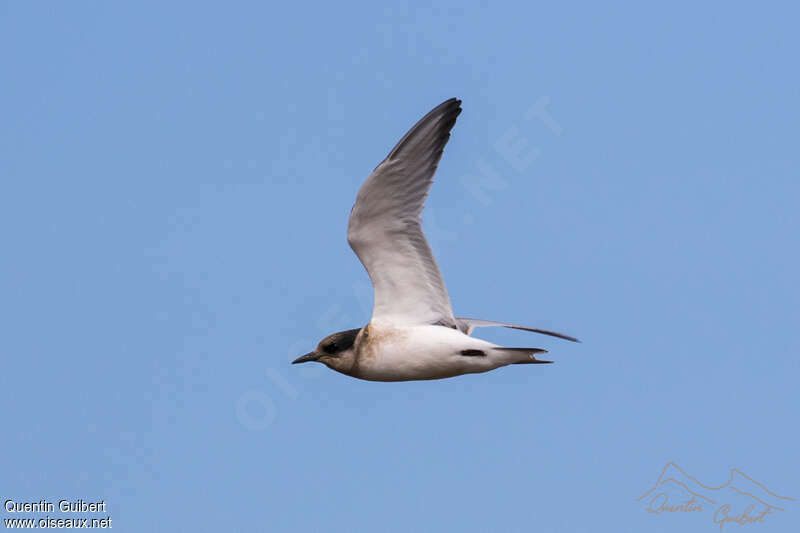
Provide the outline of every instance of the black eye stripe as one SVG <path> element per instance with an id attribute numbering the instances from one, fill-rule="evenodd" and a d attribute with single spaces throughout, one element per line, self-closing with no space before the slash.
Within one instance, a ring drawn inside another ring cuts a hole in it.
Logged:
<path id="1" fill-rule="evenodd" d="M 357 329 L 339 332 L 331 335 L 322 340 L 318 346 L 318 349 L 326 354 L 331 355 L 339 354 L 353 347 L 356 338 L 360 330 Z"/>
<path id="2" fill-rule="evenodd" d="M 335 343 L 329 343 L 324 346 L 323 345 L 323 350 L 327 353 L 332 354 L 337 352 L 338 351 L 337 346 Z"/>

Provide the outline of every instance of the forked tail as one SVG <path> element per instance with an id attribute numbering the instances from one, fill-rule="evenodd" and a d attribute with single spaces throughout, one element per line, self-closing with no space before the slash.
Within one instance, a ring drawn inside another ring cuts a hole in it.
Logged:
<path id="1" fill-rule="evenodd" d="M 537 359 L 535 355 L 547 353 L 547 350 L 536 348 L 499 347 L 493 347 L 492 350 L 505 352 L 512 356 L 514 360 L 509 364 L 547 364 L 554 362 L 549 360 Z"/>

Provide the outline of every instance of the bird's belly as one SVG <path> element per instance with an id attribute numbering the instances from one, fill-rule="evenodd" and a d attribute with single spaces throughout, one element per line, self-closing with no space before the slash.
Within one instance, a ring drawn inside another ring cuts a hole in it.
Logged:
<path id="1" fill-rule="evenodd" d="M 465 356 L 460 353 L 462 349 L 478 346 L 482 348 L 492 346 L 490 343 L 464 335 L 459 332 L 438 326 L 429 326 L 383 331 L 378 334 L 371 325 L 370 330 L 371 338 L 362 349 L 359 359 L 358 371 L 354 376 L 363 379 L 375 381 L 399 381 L 441 379 L 468 373 L 484 372 L 503 365 L 488 353 L 484 356 Z"/>

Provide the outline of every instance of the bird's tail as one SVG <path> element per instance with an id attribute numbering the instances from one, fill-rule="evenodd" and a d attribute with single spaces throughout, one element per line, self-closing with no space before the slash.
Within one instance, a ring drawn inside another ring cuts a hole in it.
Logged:
<path id="1" fill-rule="evenodd" d="M 538 348 L 497 347 L 493 347 L 492 350 L 503 352 L 509 356 L 509 364 L 547 364 L 552 363 L 554 361 L 538 359 L 534 356 L 541 354 L 547 353 L 547 350 Z"/>

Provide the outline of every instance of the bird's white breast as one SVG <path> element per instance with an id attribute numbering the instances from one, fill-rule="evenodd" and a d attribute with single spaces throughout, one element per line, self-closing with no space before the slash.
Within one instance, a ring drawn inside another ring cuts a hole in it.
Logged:
<path id="1" fill-rule="evenodd" d="M 465 335 L 457 330 L 445 327 L 428 325 L 416 326 L 395 326 L 373 321 L 364 328 L 357 342 L 357 366 L 354 373 L 359 378 L 377 381 L 395 381 L 446 378 L 466 373 L 483 372 L 507 364 L 500 355 L 490 350 L 494 345 L 486 341 Z M 485 351 L 486 356 L 465 356 L 460 353 L 468 349 Z"/>

